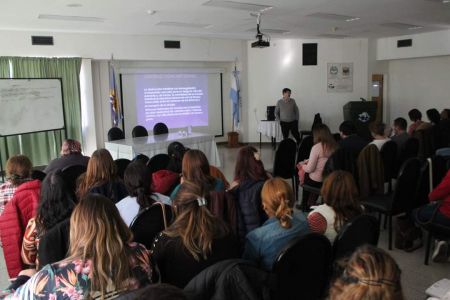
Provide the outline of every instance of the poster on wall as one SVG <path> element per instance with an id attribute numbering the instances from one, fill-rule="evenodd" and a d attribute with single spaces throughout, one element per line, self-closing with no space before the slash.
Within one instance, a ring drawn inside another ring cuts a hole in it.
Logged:
<path id="1" fill-rule="evenodd" d="M 327 63 L 327 92 L 353 92 L 353 63 Z"/>

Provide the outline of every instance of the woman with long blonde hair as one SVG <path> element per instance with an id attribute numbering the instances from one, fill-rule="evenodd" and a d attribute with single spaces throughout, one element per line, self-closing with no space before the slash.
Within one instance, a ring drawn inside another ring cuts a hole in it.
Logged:
<path id="1" fill-rule="evenodd" d="M 89 161 L 85 175 L 82 178 L 77 190 L 77 195 L 79 199 L 85 196 L 89 193 L 97 193 L 105 196 L 110 199 L 115 203 L 129 195 L 126 188 L 121 180 L 118 176 L 116 166 L 110 153 L 105 149 L 97 149 L 92 155 Z"/>
<path id="2" fill-rule="evenodd" d="M 243 258 L 254 261 L 264 269 L 270 271 L 278 253 L 292 238 L 297 237 L 309 232 L 308 224 L 302 212 L 293 212 L 293 207 L 295 199 L 292 189 L 288 183 L 280 178 L 274 178 L 266 181 L 262 189 L 262 202 L 263 208 L 269 218 L 262 226 L 250 232 L 247 236 Z"/>
<path id="3" fill-rule="evenodd" d="M 388 253 L 381 249 L 368 245 L 364 245 L 357 249 L 350 258 L 342 274 L 332 285 L 330 291 L 330 300 L 404 300 L 401 284 L 401 271 L 393 258 Z"/>
<path id="4" fill-rule="evenodd" d="M 152 246 L 152 259 L 156 264 L 160 272 L 162 282 L 169 283 L 178 287 L 183 288 L 194 276 L 207 267 L 218 261 L 238 257 L 238 247 L 236 238 L 223 221 L 213 216 L 206 206 L 209 200 L 209 192 L 197 184 L 186 180 L 181 186 L 173 202 L 175 217 L 175 221 L 164 231 L 156 237 Z"/>
<path id="5" fill-rule="evenodd" d="M 99 195 L 89 195 L 80 201 L 74 210 L 70 220 L 70 244 L 68 258 L 56 263 L 46 266 L 28 280 L 26 284 L 16 290 L 12 296 L 16 299 L 79 299 L 99 297 L 104 298 L 108 293 L 139 288 L 151 282 L 151 271 L 148 253 L 144 246 L 131 242 L 132 234 L 122 219 L 115 205 L 106 197 Z"/>

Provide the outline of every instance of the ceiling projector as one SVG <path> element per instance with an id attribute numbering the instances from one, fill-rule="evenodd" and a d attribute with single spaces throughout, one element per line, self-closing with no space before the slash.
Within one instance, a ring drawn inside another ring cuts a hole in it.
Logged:
<path id="1" fill-rule="evenodd" d="M 260 31 L 260 27 L 261 13 L 258 13 L 256 14 L 257 18 L 257 32 L 256 36 L 255 36 L 257 40 L 251 44 L 251 47 L 254 48 L 262 48 L 269 47 L 270 45 L 270 37 L 264 34 Z"/>

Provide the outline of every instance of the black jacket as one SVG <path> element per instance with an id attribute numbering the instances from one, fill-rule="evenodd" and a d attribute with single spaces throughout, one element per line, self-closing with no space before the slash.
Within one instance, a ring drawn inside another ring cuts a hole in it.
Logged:
<path id="1" fill-rule="evenodd" d="M 271 275 L 267 272 L 256 267 L 253 263 L 239 259 L 230 259 L 215 264 L 202 271 L 187 284 L 184 290 L 188 300 L 220 300 L 224 299 L 243 300 L 256 300 L 269 299 L 269 286 Z"/>
<path id="2" fill-rule="evenodd" d="M 59 261 L 65 258 L 68 252 L 69 247 L 70 225 L 70 218 L 65 219 L 67 220 L 62 221 L 49 230 L 40 238 L 38 250 L 39 258 L 39 264 L 40 268 L 44 267 L 45 265 L 54 263 Z"/>

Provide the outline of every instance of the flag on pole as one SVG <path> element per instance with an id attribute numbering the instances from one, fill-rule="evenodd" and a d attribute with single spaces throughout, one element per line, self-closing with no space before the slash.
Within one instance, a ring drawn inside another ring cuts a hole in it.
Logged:
<path id="1" fill-rule="evenodd" d="M 110 93 L 109 98 L 111 109 L 111 118 L 113 127 L 118 127 L 121 120 L 121 113 L 119 100 L 117 94 L 115 77 L 115 73 L 112 61 L 112 59 L 109 65 L 109 75 Z"/>
<path id="2" fill-rule="evenodd" d="M 232 127 L 232 131 L 235 131 L 235 129 L 239 129 L 240 121 L 240 91 L 239 74 L 240 72 L 235 68 L 231 75 L 231 81 L 230 98 L 232 102 L 232 116 L 233 122 Z"/>

